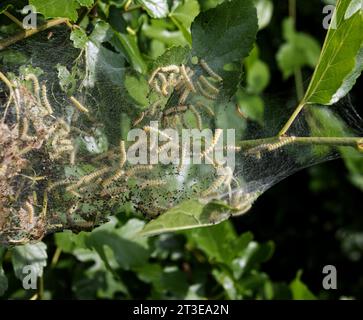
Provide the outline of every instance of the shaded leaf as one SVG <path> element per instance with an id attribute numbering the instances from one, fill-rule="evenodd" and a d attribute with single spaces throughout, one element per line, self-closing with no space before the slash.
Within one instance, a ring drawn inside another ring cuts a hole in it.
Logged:
<path id="1" fill-rule="evenodd" d="M 40 277 L 42 276 L 44 267 L 48 266 L 47 265 L 47 256 L 46 245 L 42 242 L 35 244 L 29 244 L 21 246 L 14 247 L 11 251 L 12 255 L 12 262 L 15 274 L 18 279 L 23 280 L 24 275 L 23 272 L 23 267 L 31 265 L 35 273 Z"/>
<path id="2" fill-rule="evenodd" d="M 293 297 L 294 300 L 316 300 L 316 298 L 304 283 L 301 281 L 302 271 L 299 271 L 297 274 L 295 279 L 290 283 L 290 287 Z"/>
<path id="3" fill-rule="evenodd" d="M 156 219 L 149 222 L 140 233 L 143 236 L 151 236 L 167 232 L 169 232 L 190 229 L 198 227 L 203 227 L 210 226 L 228 219 L 230 214 L 226 213 L 232 209 L 224 203 L 220 202 L 213 202 L 206 205 L 198 200 L 195 199 L 185 201 L 169 210 Z"/>

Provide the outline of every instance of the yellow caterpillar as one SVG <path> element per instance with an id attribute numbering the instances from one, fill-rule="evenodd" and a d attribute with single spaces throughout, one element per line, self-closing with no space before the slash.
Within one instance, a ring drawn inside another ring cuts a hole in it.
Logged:
<path id="1" fill-rule="evenodd" d="M 199 113 L 193 105 L 189 105 L 189 108 L 190 110 L 193 114 L 196 120 L 198 130 L 202 130 L 203 124 L 201 115 Z"/>
<path id="2" fill-rule="evenodd" d="M 47 111 L 48 115 L 52 115 L 53 113 L 53 109 L 48 99 L 47 94 L 47 89 L 46 85 L 43 84 L 42 87 L 42 96 L 41 100 L 43 105 Z"/>
<path id="3" fill-rule="evenodd" d="M 218 88 L 217 88 L 212 84 L 211 84 L 205 76 L 201 75 L 199 78 L 200 81 L 204 86 L 206 88 L 213 94 L 218 95 L 220 91 Z"/>
<path id="4" fill-rule="evenodd" d="M 196 84 L 197 84 L 198 91 L 206 98 L 210 100 L 217 100 L 218 97 L 207 92 L 203 87 L 200 81 L 198 80 Z"/>
<path id="5" fill-rule="evenodd" d="M 196 91 L 196 90 L 192 81 L 189 76 L 185 67 L 185 65 L 182 65 L 180 71 L 181 69 L 181 73 L 185 81 L 185 83 L 190 91 L 195 93 Z"/>
<path id="6" fill-rule="evenodd" d="M 71 96 L 70 99 L 73 104 L 80 112 L 89 113 L 89 110 L 84 106 L 73 96 Z"/>
<path id="7" fill-rule="evenodd" d="M 222 82 L 223 80 L 221 76 L 220 76 L 210 68 L 206 61 L 202 59 L 201 58 L 199 62 L 201 66 L 208 74 L 210 76 L 217 81 Z"/>

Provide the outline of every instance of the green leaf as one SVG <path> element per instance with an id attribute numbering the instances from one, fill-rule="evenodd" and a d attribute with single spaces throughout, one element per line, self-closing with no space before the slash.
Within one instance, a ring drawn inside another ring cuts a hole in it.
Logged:
<path id="1" fill-rule="evenodd" d="M 230 262 L 236 254 L 235 249 L 231 244 L 238 239 L 235 231 L 230 221 L 226 221 L 220 224 L 206 228 L 201 228 L 193 230 L 186 232 L 186 234 L 190 240 L 194 245 L 205 253 L 209 259 L 215 260 L 217 262 L 226 263 L 226 264 Z"/>
<path id="2" fill-rule="evenodd" d="M 264 115 L 265 105 L 263 100 L 260 96 L 253 94 L 249 94 L 245 92 L 242 90 L 238 90 L 236 94 L 237 102 L 238 100 L 238 105 L 241 111 L 246 117 L 247 119 L 255 121 L 260 124 L 263 125 L 264 119 Z"/>
<path id="3" fill-rule="evenodd" d="M 96 250 L 106 265 L 111 265 L 114 267 L 119 267 L 126 270 L 144 265 L 147 261 L 149 255 L 146 240 L 138 236 L 138 234 L 145 224 L 141 221 L 136 219 L 131 219 L 122 227 L 118 229 L 110 228 L 106 225 L 93 231 L 87 239 L 86 242 L 89 247 Z"/>
<path id="4" fill-rule="evenodd" d="M 151 17 L 156 18 L 166 18 L 169 12 L 168 1 L 166 0 L 136 0 L 136 4 L 137 3 L 143 6 Z"/>
<path id="5" fill-rule="evenodd" d="M 285 79 L 293 75 L 296 69 L 306 66 L 313 68 L 315 67 L 318 61 L 320 53 L 320 44 L 313 38 L 307 34 L 295 31 L 292 18 L 286 18 L 283 23 L 284 37 L 287 42 L 281 46 L 276 56 L 279 68 L 283 73 Z"/>
<path id="6" fill-rule="evenodd" d="M 307 104 L 317 104 L 330 105 L 336 103 L 350 91 L 360 74 L 363 68 L 363 10 L 353 6 L 351 0 L 340 0 L 337 5 L 331 26 L 336 26 L 336 29 L 332 27 L 328 31 L 321 54 L 318 65 L 315 71 L 305 96 L 303 102 Z"/>
<path id="7" fill-rule="evenodd" d="M 150 236 L 168 232 L 191 229 L 193 228 L 210 226 L 228 219 L 230 214 L 226 213 L 232 209 L 223 202 L 212 202 L 207 205 L 195 199 L 185 201 L 169 210 L 156 219 L 148 223 L 140 233 L 143 236 Z"/>
<path id="8" fill-rule="evenodd" d="M 79 28 L 75 28 L 71 33 L 70 39 L 74 42 L 73 43 L 74 47 L 79 49 L 83 49 L 86 47 L 88 39 L 86 32 L 83 29 Z"/>
<path id="9" fill-rule="evenodd" d="M 160 22 L 152 19 L 151 24 L 145 23 L 143 24 L 142 29 L 143 34 L 148 38 L 157 40 L 164 43 L 168 46 L 183 46 L 188 45 L 188 41 L 185 37 L 181 31 L 171 31 L 162 23 L 158 23 Z"/>
<path id="10" fill-rule="evenodd" d="M 125 53 L 125 54 L 135 70 L 140 73 L 145 74 L 147 70 L 147 68 L 143 58 L 142 58 L 137 42 L 137 38 L 132 35 L 128 35 L 117 32 L 115 32 L 114 36 L 111 42 L 119 51 Z"/>
<path id="11" fill-rule="evenodd" d="M 260 93 L 266 88 L 270 81 L 270 72 L 267 64 L 260 60 L 258 60 L 248 66 L 247 71 L 247 90 L 252 93 L 258 94 Z"/>
<path id="12" fill-rule="evenodd" d="M 299 271 L 296 276 L 296 277 L 290 284 L 290 289 L 292 293 L 294 301 L 295 300 L 316 300 L 316 298 L 313 293 L 309 290 L 307 286 L 301 281 L 302 271 Z"/>
<path id="13" fill-rule="evenodd" d="M 234 62 L 238 62 L 245 58 L 252 49 L 254 44 L 258 28 L 256 9 L 252 0 L 234 0 L 223 3 L 215 8 L 202 13 L 197 17 L 192 25 L 192 31 L 193 47 L 192 54 L 204 59 L 217 73 L 221 74 L 225 81 L 223 86 L 227 89 L 229 96 L 234 93 L 238 84 L 241 73 L 239 70 L 232 72 L 224 72 L 224 65 Z"/>
<path id="14" fill-rule="evenodd" d="M 252 0 L 247 0 L 243 1 L 237 0 L 227 2 L 223 3 L 215 8 L 201 13 L 195 20 L 192 26 L 193 50 L 193 54 L 206 60 L 217 72 L 222 71 L 225 64 L 240 60 L 246 57 L 253 47 L 257 31 L 257 17 L 255 8 Z"/>
<path id="15" fill-rule="evenodd" d="M 151 70 L 154 70 L 159 67 L 173 64 L 178 65 L 183 64 L 185 63 L 187 58 L 190 51 L 187 47 L 178 46 L 174 46 L 170 48 L 169 48 L 159 57 L 154 61 L 153 62 L 151 66 Z"/>
<path id="16" fill-rule="evenodd" d="M 254 269 L 258 269 L 261 263 L 265 262 L 270 259 L 273 253 L 275 248 L 274 243 L 270 241 L 266 243 L 258 243 L 254 241 L 250 241 L 245 248 L 238 253 L 238 257 L 232 261 L 232 265 L 233 273 L 235 278 L 238 279 L 247 273 Z"/>
<path id="17" fill-rule="evenodd" d="M 23 271 L 23 267 L 30 265 L 34 268 L 34 272 L 40 277 L 42 276 L 44 267 L 46 267 L 47 263 L 47 256 L 46 245 L 42 242 L 35 244 L 30 244 L 14 247 L 16 248 L 11 249 L 12 257 L 12 262 L 15 274 L 18 279 L 23 280 L 24 276 Z"/>
<path id="18" fill-rule="evenodd" d="M 173 22 L 183 34 L 188 43 L 192 46 L 192 37 L 190 31 L 191 25 L 195 18 L 200 12 L 200 8 L 199 4 L 197 0 L 192 0 L 181 3 L 174 11 L 173 9 L 169 16 Z"/>
<path id="19" fill-rule="evenodd" d="M 188 0 L 190 1 L 185 1 L 179 5 L 176 9 L 171 12 L 170 16 L 175 18 L 183 24 L 185 28 L 189 29 L 196 16 L 200 13 L 200 8 L 199 4 L 197 0 Z"/>
<path id="20" fill-rule="evenodd" d="M 68 18 L 72 21 L 76 21 L 78 17 L 77 10 L 80 6 L 77 0 L 29 0 L 29 4 L 34 6 L 38 12 L 42 14 L 46 18 L 54 18 L 61 17 Z"/>
<path id="21" fill-rule="evenodd" d="M 149 105 L 148 95 L 149 91 L 149 87 L 147 82 L 144 77 L 139 76 L 127 75 L 126 74 L 125 81 L 125 87 L 127 90 L 130 96 L 139 104 L 144 107 Z"/>
<path id="22" fill-rule="evenodd" d="M 77 0 L 80 5 L 83 6 L 90 8 L 94 3 L 95 0 Z"/>

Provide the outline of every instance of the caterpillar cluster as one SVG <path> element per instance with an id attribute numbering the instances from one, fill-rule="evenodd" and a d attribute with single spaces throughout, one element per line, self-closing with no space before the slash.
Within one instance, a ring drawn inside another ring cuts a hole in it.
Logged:
<path id="1" fill-rule="evenodd" d="M 190 124 L 186 120 L 186 114 L 189 110 L 195 121 L 195 126 L 199 129 L 203 129 L 203 120 L 200 111 L 204 112 L 211 117 L 215 116 L 214 110 L 207 103 L 196 99 L 201 98 L 211 102 L 217 100 L 220 93 L 220 87 L 223 80 L 202 58 L 199 63 L 202 74 L 196 76 L 197 72 L 184 64 L 178 65 L 170 65 L 156 68 L 152 73 L 148 81 L 150 88 L 159 95 L 159 99 L 153 103 L 134 120 L 133 125 L 135 127 L 141 124 L 144 119 L 148 118 L 160 120 L 163 127 L 177 128 L 178 126 L 182 128 L 190 128 Z M 177 105 L 167 106 L 163 105 L 163 99 L 166 97 L 170 98 L 173 94 L 177 94 Z M 194 101 L 188 104 L 188 100 Z"/>

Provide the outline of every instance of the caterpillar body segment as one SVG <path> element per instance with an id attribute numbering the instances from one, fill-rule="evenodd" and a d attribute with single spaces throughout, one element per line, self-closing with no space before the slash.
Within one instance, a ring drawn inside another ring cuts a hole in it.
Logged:
<path id="1" fill-rule="evenodd" d="M 150 77 L 148 82 L 149 84 L 150 85 L 154 83 L 154 80 L 157 74 L 159 73 L 160 69 L 161 68 L 158 68 L 154 70 Z"/>
<path id="2" fill-rule="evenodd" d="M 191 111 L 195 118 L 196 119 L 197 127 L 200 130 L 202 130 L 203 126 L 202 118 L 200 114 L 194 106 L 195 105 L 189 105 L 189 110 Z"/>
<path id="3" fill-rule="evenodd" d="M 194 93 L 196 92 L 196 90 L 193 83 L 186 70 L 185 65 L 182 65 L 181 68 L 181 73 L 185 81 L 185 84 L 190 91 Z"/>
<path id="4" fill-rule="evenodd" d="M 167 79 L 163 73 L 159 73 L 158 76 L 161 82 L 161 92 L 163 96 L 167 97 L 169 94 L 168 90 L 169 84 L 167 80 Z"/>
<path id="5" fill-rule="evenodd" d="M 185 103 L 189 96 L 191 92 L 189 88 L 185 88 L 185 89 L 182 93 L 179 99 L 178 104 L 181 105 L 185 104 Z"/>
<path id="6" fill-rule="evenodd" d="M 267 146 L 267 150 L 269 151 L 273 151 L 279 149 L 284 146 L 294 143 L 296 141 L 296 137 L 294 136 L 290 136 L 292 137 L 281 137 L 280 139 L 281 141 L 276 143 L 270 144 Z"/>
<path id="7" fill-rule="evenodd" d="M 164 111 L 163 114 L 164 116 L 168 116 L 172 115 L 186 112 L 188 110 L 188 106 L 183 105 L 179 105 L 175 107 L 172 107 Z"/>
<path id="8" fill-rule="evenodd" d="M 200 62 L 200 65 L 204 70 L 207 74 L 217 81 L 220 82 L 224 81 L 223 80 L 223 78 L 216 73 L 207 63 L 204 59 L 200 59 L 199 64 Z"/>
<path id="9" fill-rule="evenodd" d="M 199 78 L 200 83 L 212 94 L 217 95 L 219 94 L 220 90 L 211 83 L 205 76 L 201 75 Z"/>
<path id="10" fill-rule="evenodd" d="M 32 73 L 28 74 L 27 74 L 25 78 L 26 81 L 31 81 L 33 85 L 33 89 L 36 96 L 39 100 L 40 94 L 40 86 L 39 81 L 36 75 Z"/>
<path id="11" fill-rule="evenodd" d="M 143 181 L 140 185 L 139 183 L 139 188 L 142 190 L 147 188 L 151 188 L 163 186 L 167 184 L 167 182 L 161 179 L 156 179 L 154 180 L 149 180 Z"/>
<path id="12" fill-rule="evenodd" d="M 91 112 L 84 106 L 73 96 L 71 96 L 70 99 L 72 103 L 76 108 L 77 109 L 81 112 L 89 114 L 87 113 Z"/>
<path id="13" fill-rule="evenodd" d="M 145 116 L 145 112 L 142 112 L 139 117 L 135 120 L 132 126 L 135 127 L 142 122 Z"/>
<path id="14" fill-rule="evenodd" d="M 211 117 L 215 117 L 215 114 L 211 107 L 201 102 L 197 102 L 196 105 L 198 107 L 205 110 L 207 114 L 211 116 Z"/>
<path id="15" fill-rule="evenodd" d="M 42 96 L 41 95 L 41 100 L 42 104 L 46 110 L 48 115 L 52 115 L 53 113 L 53 109 L 48 99 L 47 93 L 47 89 L 46 85 L 43 84 L 41 88 Z"/>
<path id="16" fill-rule="evenodd" d="M 200 81 L 199 79 L 196 83 L 198 90 L 201 94 L 201 95 L 210 100 L 216 100 L 219 98 L 215 95 L 211 94 L 205 90 L 203 86 Z"/>
<path id="17" fill-rule="evenodd" d="M 103 188 L 107 188 L 108 187 L 116 181 L 120 179 L 125 175 L 125 171 L 121 169 L 120 169 L 116 171 L 114 175 L 113 175 L 107 179 L 103 181 L 102 186 Z"/>
<path id="18" fill-rule="evenodd" d="M 143 173 L 148 172 L 153 170 L 153 165 L 136 165 L 132 167 L 125 172 L 125 176 L 127 177 L 131 177 L 136 175 L 140 173 Z"/>

